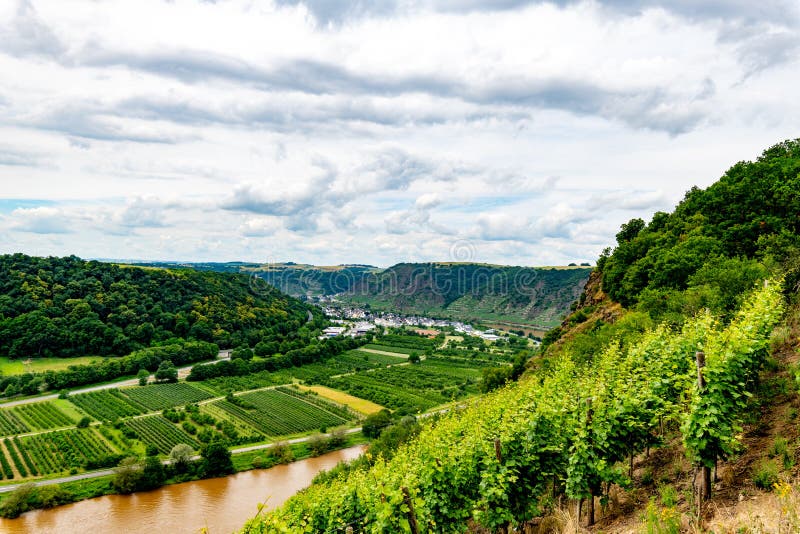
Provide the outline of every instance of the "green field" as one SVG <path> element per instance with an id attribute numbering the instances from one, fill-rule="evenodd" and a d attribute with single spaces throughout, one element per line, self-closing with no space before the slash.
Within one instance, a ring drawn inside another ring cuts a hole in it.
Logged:
<path id="1" fill-rule="evenodd" d="M 337 426 L 346 423 L 347 419 L 309 402 L 276 390 L 267 390 L 247 393 L 237 397 L 241 405 L 237 405 L 225 400 L 218 401 L 213 404 L 252 426 L 257 430 L 269 436 L 279 436 L 288 435 L 315 430 L 325 427 Z"/>
<path id="2" fill-rule="evenodd" d="M 26 360 L 18 359 L 11 359 L 7 357 L 0 357 L 0 372 L 3 375 L 17 375 L 32 372 L 58 371 L 63 370 L 72 365 L 84 365 L 99 362 L 107 358 L 86 356 L 87 357 L 53 358 L 34 358 Z"/>

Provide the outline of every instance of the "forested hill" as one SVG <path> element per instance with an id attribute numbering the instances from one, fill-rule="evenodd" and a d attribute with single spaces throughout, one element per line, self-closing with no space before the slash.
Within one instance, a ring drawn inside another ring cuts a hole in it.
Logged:
<path id="1" fill-rule="evenodd" d="M 548 327 L 558 323 L 581 293 L 591 271 L 590 267 L 553 268 L 514 267 L 467 263 L 401 263 L 376 274 L 361 279 L 342 298 L 354 303 L 369 304 L 373 309 L 449 317 L 465 320 L 496 321 L 535 326 Z"/>
<path id="2" fill-rule="evenodd" d="M 0 355 L 18 358 L 45 356 L 120 355 L 178 338 L 214 342 L 222 346 L 253 345 L 262 339 L 278 337 L 298 329 L 307 322 L 307 309 L 304 304 L 281 293 L 267 284 L 255 284 L 245 275 L 187 270 L 173 270 L 133 267 L 82 260 L 74 256 L 62 258 L 40 258 L 17 254 L 0 256 Z"/>
<path id="3" fill-rule="evenodd" d="M 401 263 L 385 269 L 361 264 L 329 266 L 318 266 L 294 263 L 258 264 L 233 262 L 229 263 L 192 263 L 186 264 L 160 263 L 146 264 L 154 266 L 180 267 L 227 272 L 242 272 L 257 276 L 286 293 L 299 297 L 337 296 L 342 301 L 355 305 L 367 305 L 376 310 L 444 317 L 470 321 L 498 322 L 547 328 L 558 324 L 583 289 L 591 269 L 588 265 L 565 267 L 517 267 L 470 263 Z"/>
<path id="4" fill-rule="evenodd" d="M 637 305 L 654 313 L 679 312 L 684 307 L 708 305 L 715 309 L 732 309 L 738 295 L 751 287 L 753 280 L 761 277 L 774 262 L 785 263 L 795 258 L 800 247 L 800 140 L 782 142 L 766 150 L 756 161 L 736 163 L 721 179 L 706 189 L 692 188 L 672 214 L 658 212 L 647 225 L 642 219 L 634 219 L 625 224 L 616 237 L 616 248 L 605 252 L 598 262 L 604 291 L 613 299 L 627 306 Z M 689 293 L 680 298 L 680 292 L 689 289 Z"/>

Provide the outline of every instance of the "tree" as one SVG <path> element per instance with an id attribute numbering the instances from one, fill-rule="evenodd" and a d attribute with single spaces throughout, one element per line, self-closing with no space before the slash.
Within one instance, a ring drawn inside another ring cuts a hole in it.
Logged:
<path id="1" fill-rule="evenodd" d="M 214 441 L 205 445 L 201 448 L 202 466 L 203 473 L 205 477 L 213 477 L 222 476 L 233 473 L 235 470 L 232 461 L 230 452 L 223 442 L 218 441 Z"/>
<path id="2" fill-rule="evenodd" d="M 160 363 L 158 368 L 155 374 L 155 378 L 157 381 L 170 382 L 177 382 L 178 378 L 178 374 L 177 370 L 173 364 L 171 360 L 165 360 Z"/>
<path id="3" fill-rule="evenodd" d="M 127 457 L 122 460 L 117 468 L 114 469 L 114 477 L 111 483 L 116 491 L 123 494 L 128 494 L 137 490 L 142 479 L 144 468 L 139 458 L 135 457 Z"/>
<path id="4" fill-rule="evenodd" d="M 142 368 L 137 374 L 138 382 L 140 386 L 145 386 L 147 385 L 150 374 L 146 369 Z"/>
<path id="5" fill-rule="evenodd" d="M 166 477 L 163 464 L 157 456 L 148 456 L 145 460 L 144 467 L 142 473 L 142 477 L 136 490 L 145 490 L 154 489 L 162 486 Z"/>
<path id="6" fill-rule="evenodd" d="M 362 425 L 362 433 L 369 438 L 374 438 L 378 437 L 383 429 L 391 424 L 392 418 L 388 410 L 381 410 L 381 411 L 366 417 Z"/>
<path id="7" fill-rule="evenodd" d="M 86 428 L 90 425 L 91 419 L 87 416 L 85 416 L 80 419 L 76 425 L 77 428 Z"/>
<path id="8" fill-rule="evenodd" d="M 169 457 L 177 472 L 185 472 L 192 460 L 193 452 L 192 447 L 186 444 L 180 443 L 173 447 L 169 454 Z"/>
<path id="9" fill-rule="evenodd" d="M 420 362 L 420 357 L 418 353 L 414 352 L 409 355 L 408 359 L 411 364 L 416 364 Z"/>

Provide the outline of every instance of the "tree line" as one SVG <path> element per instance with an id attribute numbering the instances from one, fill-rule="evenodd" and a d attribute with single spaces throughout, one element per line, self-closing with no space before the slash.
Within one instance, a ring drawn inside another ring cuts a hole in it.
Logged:
<path id="1" fill-rule="evenodd" d="M 124 355 L 140 349 L 180 339 L 215 343 L 223 346 L 254 345 L 261 341 L 273 341 L 280 343 L 306 323 L 309 308 L 299 301 L 282 294 L 267 284 L 254 284 L 247 276 L 238 274 L 145 268 L 81 260 L 75 256 L 39 258 L 16 254 L 0 256 L 0 353 L 12 358 L 61 357 L 92 355 Z M 315 321 L 323 320 L 318 313 Z"/>

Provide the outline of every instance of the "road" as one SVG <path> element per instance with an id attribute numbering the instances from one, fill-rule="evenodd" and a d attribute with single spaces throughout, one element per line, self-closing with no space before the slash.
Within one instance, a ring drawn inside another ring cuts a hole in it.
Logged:
<path id="1" fill-rule="evenodd" d="M 138 385 L 140 379 L 136 378 L 126 380 L 98 385 L 80 389 L 70 390 L 69 394 L 71 395 L 107 389 Z M 0 408 L 6 408 L 50 400 L 58 398 L 58 393 L 40 396 L 3 403 L 0 404 Z M 197 364 L 190 365 L 178 368 L 178 374 L 179 378 L 185 378 L 190 372 L 192 367 Z M 230 359 L 230 350 L 225 350 L 219 352 L 216 360 L 206 363 L 213 363 L 221 360 Z M 154 375 L 150 375 L 149 380 L 155 380 Z"/>
<path id="2" fill-rule="evenodd" d="M 42 486 L 65 483 L 112 475 L 114 474 L 114 469 L 103 469 L 60 478 L 31 482 L 36 486 Z M 252 451 L 273 448 L 277 443 L 267 443 L 230 450 L 232 454 L 239 454 Z M 303 443 L 309 441 L 313 436 L 298 438 L 287 440 L 283 443 L 294 444 Z M 22 484 L 0 486 L 0 494 L 9 492 L 14 490 Z M 361 427 L 346 429 L 345 434 L 352 434 L 362 431 Z M 171 464 L 171 460 L 165 460 L 161 463 L 165 465 Z M 201 456 L 194 456 L 191 460 L 199 460 Z M 332 434 L 322 434 L 329 437 Z"/>

